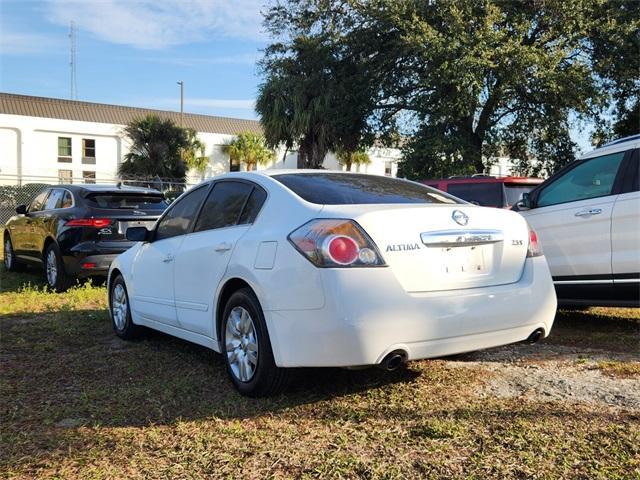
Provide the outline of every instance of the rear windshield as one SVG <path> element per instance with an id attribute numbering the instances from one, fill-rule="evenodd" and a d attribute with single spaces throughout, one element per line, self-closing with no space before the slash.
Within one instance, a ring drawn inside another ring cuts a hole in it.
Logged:
<path id="1" fill-rule="evenodd" d="M 423 185 L 403 180 L 386 177 L 357 174 L 325 173 L 317 173 L 293 174 L 281 174 L 272 176 L 306 201 L 317 204 L 332 205 L 361 204 L 389 204 L 458 203 L 454 199 L 442 192 Z"/>
<path id="2" fill-rule="evenodd" d="M 156 195 L 134 194 L 121 194 L 108 193 L 104 194 L 93 194 L 86 198 L 89 205 L 97 208 L 110 209 L 122 209 L 149 210 L 164 211 L 168 205 L 163 197 Z"/>
<path id="3" fill-rule="evenodd" d="M 449 184 L 447 189 L 448 193 L 467 201 L 481 206 L 500 207 L 503 205 L 502 192 L 502 184 L 497 182 L 490 183 L 469 183 Z"/>

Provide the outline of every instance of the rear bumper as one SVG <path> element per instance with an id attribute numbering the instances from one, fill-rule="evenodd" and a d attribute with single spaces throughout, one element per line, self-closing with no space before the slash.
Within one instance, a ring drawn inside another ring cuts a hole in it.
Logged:
<path id="1" fill-rule="evenodd" d="M 107 276 L 111 262 L 120 254 L 135 244 L 135 242 L 104 242 L 100 243 L 92 242 L 82 242 L 65 251 L 62 252 L 66 273 L 73 276 L 83 277 L 94 276 Z"/>
<path id="2" fill-rule="evenodd" d="M 395 350 L 404 350 L 409 360 L 442 356 L 497 346 L 525 340 L 535 329 L 542 328 L 547 336 L 552 327 L 557 305 L 553 283 L 544 257 L 528 258 L 520 281 L 513 284 L 453 291 L 411 294 L 404 291 L 389 268 L 367 269 L 326 269 L 321 273 L 326 300 L 324 308 L 313 310 L 294 310 L 264 311 L 276 362 L 281 367 L 353 366 L 378 364 L 389 353 Z"/>

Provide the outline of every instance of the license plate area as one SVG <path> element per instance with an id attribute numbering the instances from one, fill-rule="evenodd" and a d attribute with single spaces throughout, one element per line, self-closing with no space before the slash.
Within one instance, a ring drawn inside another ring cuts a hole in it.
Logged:
<path id="1" fill-rule="evenodd" d="M 441 256 L 442 260 L 441 269 L 442 273 L 447 276 L 466 276 L 477 275 L 486 273 L 486 264 L 482 246 L 462 246 L 460 247 L 446 247 L 441 249 Z"/>
<path id="2" fill-rule="evenodd" d="M 129 221 L 118 221 L 118 234 L 125 235 L 128 228 L 133 227 L 144 227 L 150 230 L 154 226 L 154 221 L 134 220 Z"/>

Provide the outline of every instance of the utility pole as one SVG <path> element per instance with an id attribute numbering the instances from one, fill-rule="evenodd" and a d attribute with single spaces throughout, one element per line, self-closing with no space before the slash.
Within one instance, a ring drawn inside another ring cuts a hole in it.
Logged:
<path id="1" fill-rule="evenodd" d="M 71 20 L 70 25 L 69 35 L 70 43 L 70 63 L 69 61 L 70 69 L 70 99 L 73 100 L 77 99 L 77 90 L 76 67 L 76 31 L 75 22 Z"/>
<path id="2" fill-rule="evenodd" d="M 178 81 L 177 84 L 180 85 L 180 126 L 183 127 L 184 125 L 183 119 L 184 111 L 184 81 Z"/>

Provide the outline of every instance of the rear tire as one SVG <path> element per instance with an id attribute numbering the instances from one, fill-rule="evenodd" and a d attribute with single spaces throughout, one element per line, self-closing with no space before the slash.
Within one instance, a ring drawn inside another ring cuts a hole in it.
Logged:
<path id="1" fill-rule="evenodd" d="M 138 338 L 142 330 L 140 326 L 134 324 L 132 320 L 128 295 L 123 277 L 119 274 L 112 283 L 109 292 L 109 310 L 113 328 L 117 336 L 125 340 L 130 340 Z"/>
<path id="2" fill-rule="evenodd" d="M 44 262 L 44 268 L 45 278 L 50 289 L 51 289 L 58 293 L 63 292 L 70 288 L 73 284 L 75 279 L 67 274 L 64 268 L 64 264 L 57 244 L 52 243 L 45 249 Z"/>
<path id="3" fill-rule="evenodd" d="M 253 397 L 261 397 L 275 395 L 283 391 L 287 387 L 290 377 L 290 371 L 275 364 L 269 336 L 262 310 L 258 300 L 252 290 L 248 288 L 243 288 L 232 294 L 223 311 L 221 330 L 223 356 L 227 371 L 234 386 L 242 395 Z"/>
<path id="4" fill-rule="evenodd" d="M 4 238 L 4 248 L 3 252 L 4 258 L 3 262 L 5 270 L 11 272 L 21 272 L 26 270 L 26 265 L 18 261 L 15 255 L 12 244 L 11 240 L 8 234 Z"/>

